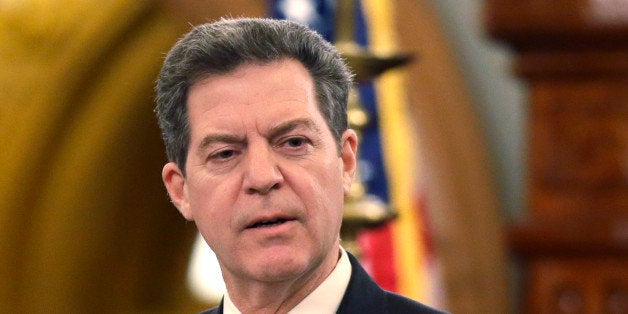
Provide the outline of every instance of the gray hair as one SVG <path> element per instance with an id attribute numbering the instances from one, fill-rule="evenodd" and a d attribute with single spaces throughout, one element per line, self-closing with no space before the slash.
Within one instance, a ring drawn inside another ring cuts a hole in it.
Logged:
<path id="1" fill-rule="evenodd" d="M 156 84 L 156 112 L 164 141 L 168 159 L 176 163 L 184 174 L 190 138 L 189 122 L 187 112 L 188 90 L 196 83 L 210 76 L 225 74 L 246 63 L 263 64 L 284 59 L 293 59 L 301 62 L 313 78 L 319 109 L 339 147 L 342 134 L 348 128 L 347 113 L 348 92 L 352 81 L 352 74 L 335 47 L 325 40 L 318 34 L 304 26 L 291 21 L 254 18 L 222 19 L 223 20 L 197 26 L 176 43 L 167 55 Z"/>

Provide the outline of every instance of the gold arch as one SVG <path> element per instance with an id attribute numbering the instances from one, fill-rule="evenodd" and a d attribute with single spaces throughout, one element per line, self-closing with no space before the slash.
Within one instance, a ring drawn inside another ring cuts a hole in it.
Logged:
<path id="1" fill-rule="evenodd" d="M 158 131 L 152 117 L 153 98 L 152 87 L 162 55 L 184 29 L 167 20 L 150 2 L 142 1 L 5 1 L 0 13 L 2 100 L 0 115 L 3 153 L 0 157 L 0 172 L 3 178 L 0 187 L 0 278 L 0 312 L 71 313 L 97 311 L 109 312 L 175 307 L 183 296 L 171 296 L 172 291 L 182 291 L 186 263 L 178 257 L 186 253 L 194 232 L 193 228 L 182 223 L 178 213 L 169 206 L 159 175 L 164 159 Z"/>

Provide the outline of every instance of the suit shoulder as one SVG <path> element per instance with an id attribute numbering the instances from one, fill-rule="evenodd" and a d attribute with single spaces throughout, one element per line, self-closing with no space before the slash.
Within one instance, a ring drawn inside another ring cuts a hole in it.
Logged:
<path id="1" fill-rule="evenodd" d="M 386 291 L 387 307 L 390 313 L 406 313 L 429 314 L 443 314 L 448 313 L 433 308 L 408 298 L 392 292 Z"/>
<path id="2" fill-rule="evenodd" d="M 221 308 L 220 306 L 216 306 L 216 307 L 206 310 L 198 314 L 220 314 L 221 312 Z"/>

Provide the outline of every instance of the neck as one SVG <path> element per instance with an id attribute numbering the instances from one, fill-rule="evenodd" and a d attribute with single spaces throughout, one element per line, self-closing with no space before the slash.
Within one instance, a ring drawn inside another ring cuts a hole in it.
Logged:
<path id="1" fill-rule="evenodd" d="M 326 279 L 336 266 L 339 256 L 339 247 L 337 247 L 327 255 L 321 264 L 317 265 L 311 270 L 304 273 L 300 276 L 288 280 L 273 282 L 245 280 L 240 280 L 237 278 L 225 278 L 230 299 L 242 313 L 286 313 L 297 305 L 321 284 Z"/>

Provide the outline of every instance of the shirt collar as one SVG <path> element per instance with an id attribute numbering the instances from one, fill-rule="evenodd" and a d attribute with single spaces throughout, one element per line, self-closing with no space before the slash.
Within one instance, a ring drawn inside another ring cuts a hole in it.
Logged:
<path id="1" fill-rule="evenodd" d="M 318 314 L 323 313 L 335 313 L 341 302 L 348 285 L 351 276 L 352 268 L 346 251 L 341 247 L 341 255 L 335 268 L 325 280 L 321 284 L 296 306 L 287 313 L 294 314 L 314 313 Z M 223 314 L 240 314 L 240 312 L 231 300 L 227 291 L 224 296 L 223 309 Z"/>

